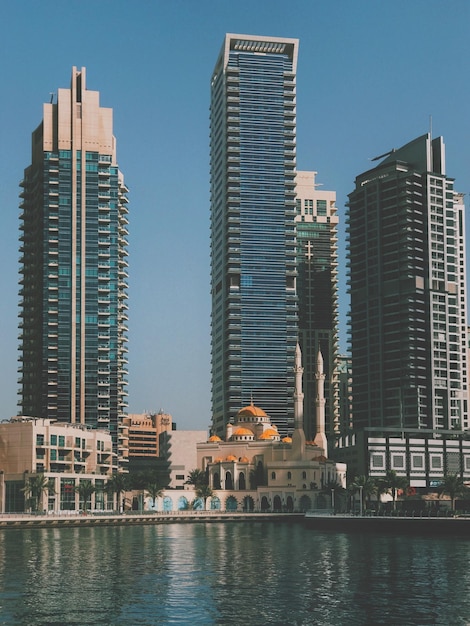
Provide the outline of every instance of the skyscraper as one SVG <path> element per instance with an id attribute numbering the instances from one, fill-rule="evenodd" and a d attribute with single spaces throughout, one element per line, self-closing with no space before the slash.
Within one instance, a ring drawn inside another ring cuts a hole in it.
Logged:
<path id="1" fill-rule="evenodd" d="M 85 70 L 73 67 L 70 89 L 59 89 L 56 100 L 44 105 L 43 120 L 32 136 L 32 160 L 24 175 L 21 206 L 20 335 L 21 411 L 23 415 L 52 418 L 62 421 L 110 429 L 116 449 L 121 447 L 121 419 L 127 403 L 126 379 L 127 261 L 127 190 L 116 160 L 116 146 L 112 125 L 112 109 L 99 106 L 99 92 L 86 90 Z"/>
<path id="2" fill-rule="evenodd" d="M 353 423 L 355 428 L 372 427 L 468 429 L 467 384 L 465 256 L 463 196 L 454 190 L 453 180 L 446 175 L 444 142 L 441 137 L 433 139 L 427 134 L 387 154 L 377 166 L 356 178 L 356 187 L 349 197 L 349 240 L 353 400 Z"/>
<path id="3" fill-rule="evenodd" d="M 295 228 L 296 123 L 296 71 L 298 40 L 227 34 L 211 80 L 211 272 L 212 306 L 212 398 L 213 432 L 224 434 L 226 422 L 252 400 L 267 412 L 282 434 L 292 431 L 295 352 L 297 340 L 297 314 Z"/>
<path id="4" fill-rule="evenodd" d="M 302 351 L 304 371 L 304 391 L 305 395 L 304 426 L 307 438 L 313 439 L 316 433 L 315 412 L 315 401 L 317 392 L 316 365 L 319 349 L 323 357 L 325 377 L 325 397 L 326 401 L 325 420 L 325 431 L 332 446 L 339 431 L 339 392 L 337 367 L 338 351 L 338 337 L 337 320 L 338 316 L 337 293 L 337 232 L 338 220 L 335 192 L 318 189 L 315 180 L 316 172 L 304 172 L 298 171 L 296 181 L 297 198 L 296 202 L 297 276 L 297 290 L 299 301 L 299 340 Z"/>

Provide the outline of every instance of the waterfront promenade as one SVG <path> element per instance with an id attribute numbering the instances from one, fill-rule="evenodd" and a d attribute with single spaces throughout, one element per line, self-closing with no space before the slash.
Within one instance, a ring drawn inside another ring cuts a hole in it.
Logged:
<path id="1" fill-rule="evenodd" d="M 397 515 L 383 516 L 379 515 L 368 516 L 370 515 L 359 516 L 347 514 L 322 514 L 318 512 L 307 512 L 304 517 L 306 526 L 313 529 L 340 532 L 361 532 L 365 533 L 376 532 L 383 532 L 401 534 L 409 534 L 422 536 L 431 535 L 444 535 L 470 538 L 470 516 L 437 516 L 413 515 L 403 516 Z"/>
<path id="2" fill-rule="evenodd" d="M 123 525 L 128 526 L 156 524 L 203 522 L 238 522 L 242 521 L 261 522 L 295 521 L 299 522 L 304 520 L 304 513 L 278 513 L 225 511 L 212 510 L 208 511 L 129 512 L 121 514 L 112 512 L 94 513 L 64 512 L 60 514 L 0 514 L 0 529 L 29 528 L 38 528 L 104 526 L 114 526 Z"/>

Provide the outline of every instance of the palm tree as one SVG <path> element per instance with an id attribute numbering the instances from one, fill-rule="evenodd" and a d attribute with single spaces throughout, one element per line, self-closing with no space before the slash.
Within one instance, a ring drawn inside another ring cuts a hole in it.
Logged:
<path id="1" fill-rule="evenodd" d="M 152 499 L 153 508 L 155 509 L 156 504 L 156 500 L 157 498 L 162 496 L 163 492 L 163 490 L 161 486 L 156 482 L 150 482 L 146 484 L 145 489 L 147 493 Z"/>
<path id="2" fill-rule="evenodd" d="M 197 468 L 189 472 L 188 478 L 185 483 L 186 484 L 192 485 L 196 488 L 202 485 L 208 485 L 208 478 L 206 472 L 202 470 Z"/>
<path id="3" fill-rule="evenodd" d="M 204 502 L 204 510 L 206 510 L 207 500 L 208 498 L 212 497 L 213 493 L 213 492 L 212 488 L 208 485 L 206 484 L 202 484 L 197 487 L 196 488 L 196 495 L 198 498 L 202 498 Z"/>
<path id="4" fill-rule="evenodd" d="M 450 495 L 451 503 L 451 510 L 455 512 L 455 502 L 457 497 L 464 495 L 468 492 L 468 490 L 462 478 L 455 474 L 445 475 L 441 489 L 442 493 Z"/>
<path id="5" fill-rule="evenodd" d="M 51 495 L 55 494 L 54 488 L 51 482 L 44 474 L 36 474 L 38 475 L 29 476 L 25 481 L 25 486 L 21 489 L 29 501 L 29 505 L 34 512 L 38 511 L 43 494 L 47 493 Z"/>
<path id="6" fill-rule="evenodd" d="M 340 483 L 335 480 L 331 480 L 324 484 L 323 488 L 321 489 L 322 493 L 326 494 L 331 496 L 332 505 L 332 509 L 336 510 L 337 506 L 336 497 L 337 496 L 341 497 L 345 492 L 345 490 Z"/>
<path id="7" fill-rule="evenodd" d="M 373 495 L 377 493 L 377 485 L 376 481 L 372 478 L 368 476 L 364 475 L 356 476 L 350 486 L 353 494 L 359 491 L 361 500 L 361 511 L 365 510 L 370 504 L 370 500 Z"/>
<path id="8" fill-rule="evenodd" d="M 79 494 L 80 501 L 83 501 L 84 505 L 83 507 L 85 512 L 88 508 L 88 503 L 90 499 L 92 494 L 96 491 L 96 487 L 89 478 L 84 480 L 80 480 L 79 484 L 75 487 L 75 491 Z"/>
<path id="9" fill-rule="evenodd" d="M 391 492 L 392 496 L 393 504 L 393 510 L 396 510 L 396 499 L 399 491 L 404 490 L 409 486 L 407 478 L 403 476 L 399 476 L 394 470 L 388 470 L 384 478 L 380 480 L 380 488 L 385 492 Z"/>
<path id="10" fill-rule="evenodd" d="M 119 512 L 121 509 L 121 494 L 127 490 L 129 481 L 127 475 L 120 472 L 114 474 L 107 482 L 105 487 L 108 492 L 116 494 L 117 508 Z"/>

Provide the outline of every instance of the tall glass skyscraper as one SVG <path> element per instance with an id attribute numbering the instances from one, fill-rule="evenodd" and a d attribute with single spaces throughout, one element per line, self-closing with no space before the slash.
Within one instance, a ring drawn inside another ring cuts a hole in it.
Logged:
<path id="1" fill-rule="evenodd" d="M 293 428 L 293 401 L 295 353 L 297 338 L 296 256 L 295 241 L 296 107 L 296 71 L 298 40 L 227 34 L 211 80 L 211 255 L 212 321 L 212 398 L 213 432 L 223 434 L 227 422 L 243 406 L 253 401 L 267 412 L 283 435 Z"/>
<path id="2" fill-rule="evenodd" d="M 350 272 L 353 406 L 353 428 L 370 427 L 418 428 L 468 430 L 467 331 L 466 324 L 465 237 L 463 196 L 455 191 L 453 180 L 446 175 L 444 142 L 441 137 L 433 139 L 428 133 L 381 157 L 382 161 L 374 168 L 357 177 L 355 190 L 349 195 L 349 250 Z"/>
<path id="3" fill-rule="evenodd" d="M 316 172 L 298 171 L 296 181 L 296 219 L 297 261 L 297 290 L 299 301 L 299 338 L 304 369 L 304 428 L 307 438 L 314 439 L 316 432 L 315 402 L 317 394 L 316 365 L 319 349 L 323 355 L 325 380 L 325 431 L 331 447 L 339 433 L 338 330 L 337 271 L 337 231 L 339 219 L 337 213 L 335 192 L 318 189 L 315 180 Z"/>
<path id="4" fill-rule="evenodd" d="M 32 163 L 26 170 L 22 181 L 21 226 L 20 335 L 21 411 L 23 415 L 43 417 L 109 429 L 121 458 L 126 454 L 121 419 L 127 405 L 126 375 L 127 267 L 127 189 L 116 161 L 116 145 L 112 127 L 112 109 L 100 107 L 98 92 L 86 90 L 85 69 L 72 69 L 71 89 L 58 89 L 56 101 L 44 104 L 43 120 L 32 136 Z"/>

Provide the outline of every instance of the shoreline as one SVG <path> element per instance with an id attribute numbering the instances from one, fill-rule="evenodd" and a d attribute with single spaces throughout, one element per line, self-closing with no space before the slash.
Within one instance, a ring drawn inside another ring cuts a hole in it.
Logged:
<path id="1" fill-rule="evenodd" d="M 304 513 L 272 513 L 217 511 L 170 511 L 172 512 L 130 513 L 113 513 L 97 514 L 93 513 L 87 514 L 80 513 L 62 514 L 0 514 L 0 529 L 51 528 L 70 528 L 100 526 L 123 526 L 168 524 L 172 523 L 233 522 L 249 521 L 256 522 L 272 521 L 279 522 L 302 522 L 305 518 Z"/>
<path id="2" fill-rule="evenodd" d="M 437 517 L 361 516 L 341 514 L 335 515 L 324 515 L 312 513 L 306 513 L 304 519 L 306 527 L 316 530 L 342 532 L 375 532 L 418 535 L 423 536 L 439 534 L 446 534 L 450 536 L 466 537 L 470 538 L 470 517 Z"/>

